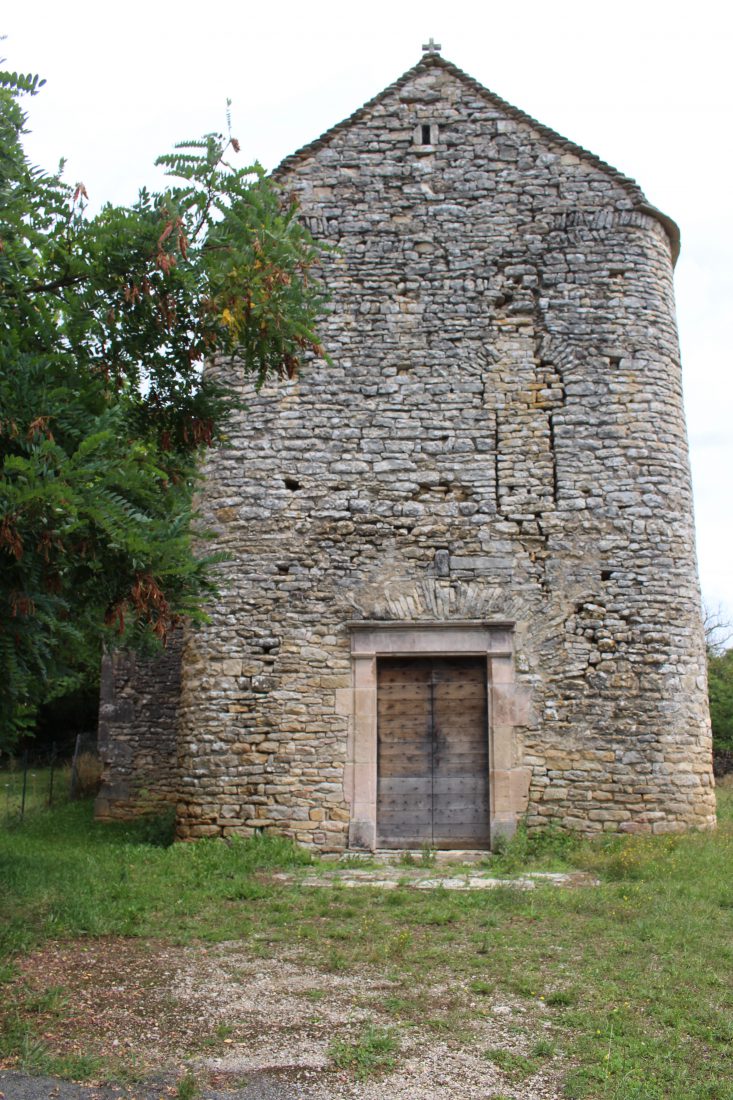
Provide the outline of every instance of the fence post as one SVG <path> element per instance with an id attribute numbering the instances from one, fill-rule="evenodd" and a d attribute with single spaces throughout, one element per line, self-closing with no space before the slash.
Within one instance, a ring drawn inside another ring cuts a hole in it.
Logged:
<path id="1" fill-rule="evenodd" d="M 78 759 L 80 754 L 82 741 L 82 734 L 77 734 L 75 744 L 74 752 L 72 760 L 70 791 L 70 798 L 73 802 L 78 796 Z"/>
<path id="2" fill-rule="evenodd" d="M 23 776 L 22 791 L 20 815 L 20 820 L 24 820 L 24 814 L 26 798 L 28 765 L 28 753 L 26 749 L 23 754 Z"/>
<path id="3" fill-rule="evenodd" d="M 48 793 L 48 807 L 51 808 L 53 804 L 53 796 L 54 774 L 56 755 L 56 744 L 54 741 L 51 748 L 50 761 L 49 790 Z"/>

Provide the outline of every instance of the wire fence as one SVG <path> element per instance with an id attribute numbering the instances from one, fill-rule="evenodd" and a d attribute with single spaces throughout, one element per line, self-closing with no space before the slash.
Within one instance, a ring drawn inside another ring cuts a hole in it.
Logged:
<path id="1" fill-rule="evenodd" d="M 33 756 L 26 750 L 15 756 L 9 756 L 0 761 L 0 825 L 10 826 L 23 821 L 28 814 L 97 792 L 101 770 L 94 736 L 81 734 L 77 736 L 72 758 L 61 758 L 54 743 L 45 753 L 34 752 Z"/>

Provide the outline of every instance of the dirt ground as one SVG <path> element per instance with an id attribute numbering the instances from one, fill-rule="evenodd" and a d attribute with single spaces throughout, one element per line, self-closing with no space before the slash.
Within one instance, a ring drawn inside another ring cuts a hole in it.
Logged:
<path id="1" fill-rule="evenodd" d="M 58 1055 L 100 1055 L 132 1070 L 132 1083 L 112 1088 L 93 1081 L 82 1089 L 58 1081 L 27 1078 L 0 1063 L 0 1096 L 8 1100 L 110 1100 L 115 1097 L 155 1100 L 187 1096 L 181 1082 L 187 1072 L 195 1077 L 199 1100 L 416 1100 L 509 1100 L 559 1100 L 561 1068 L 557 1057 L 544 1062 L 542 1071 L 514 1086 L 484 1054 L 488 1048 L 526 1054 L 527 1034 L 543 1035 L 543 1007 L 477 997 L 470 989 L 436 984 L 429 992 L 436 1005 L 458 992 L 472 1010 L 473 1023 L 469 1033 L 438 1035 L 427 1026 L 396 1027 L 395 1066 L 387 1072 L 360 1082 L 351 1071 L 337 1068 L 328 1052 L 334 1038 L 355 1042 L 375 1017 L 375 1007 L 390 994 L 391 982 L 375 971 L 344 974 L 316 970 L 290 951 L 263 960 L 241 942 L 181 947 L 141 940 L 106 938 L 83 943 L 51 943 L 21 961 L 18 981 L 31 999 L 56 986 L 63 990 L 63 1009 L 37 1016 L 44 1045 Z"/>

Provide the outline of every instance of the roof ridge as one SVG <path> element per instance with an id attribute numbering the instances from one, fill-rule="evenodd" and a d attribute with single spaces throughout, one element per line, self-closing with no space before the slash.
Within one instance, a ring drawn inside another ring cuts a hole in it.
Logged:
<path id="1" fill-rule="evenodd" d="M 680 239 L 679 229 L 674 220 L 649 203 L 638 183 L 590 151 L 537 120 L 526 112 L 510 103 L 439 54 L 426 54 L 412 67 L 346 118 L 332 126 L 317 138 L 285 157 L 272 173 L 274 178 L 284 175 L 302 158 L 323 148 L 335 134 L 339 133 L 358 121 L 387 96 L 397 91 L 416 75 L 433 67 L 441 67 L 470 86 L 473 90 L 499 107 L 511 117 L 534 128 L 539 134 L 568 151 L 579 156 L 608 175 L 626 189 L 634 199 L 640 211 L 653 217 L 660 222 L 669 238 L 673 265 L 679 255 Z"/>

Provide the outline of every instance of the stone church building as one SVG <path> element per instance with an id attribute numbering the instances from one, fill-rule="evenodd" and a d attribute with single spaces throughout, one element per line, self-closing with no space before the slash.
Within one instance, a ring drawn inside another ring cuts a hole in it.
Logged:
<path id="1" fill-rule="evenodd" d="M 713 825 L 715 808 L 689 472 L 672 283 L 679 236 L 673 222 L 650 205 L 635 182 L 489 91 L 430 48 L 417 65 L 346 120 L 281 163 L 276 176 L 297 198 L 312 233 L 335 246 L 323 274 L 332 301 L 320 331 L 333 365 L 310 360 L 295 380 L 251 393 L 226 442 L 207 458 L 203 513 L 228 557 L 210 621 L 151 663 L 118 656 L 104 667 L 100 741 L 106 771 L 97 814 L 107 818 L 174 801 L 181 838 L 279 832 L 324 852 L 379 848 L 485 848 L 524 819 L 532 830 L 549 824 L 582 831 L 665 832 Z"/>

